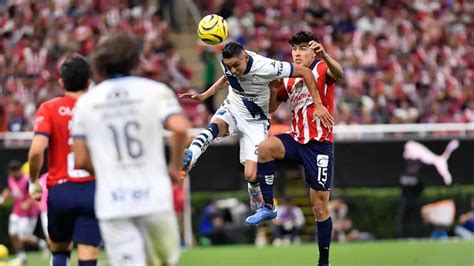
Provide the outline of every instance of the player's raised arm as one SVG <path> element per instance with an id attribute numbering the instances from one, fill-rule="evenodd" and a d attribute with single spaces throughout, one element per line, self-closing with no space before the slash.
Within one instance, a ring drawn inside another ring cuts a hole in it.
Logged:
<path id="1" fill-rule="evenodd" d="M 319 87 L 317 84 L 311 69 L 294 63 L 294 70 L 292 76 L 298 77 L 302 77 L 308 89 L 312 96 L 315 108 L 314 112 L 313 119 L 319 118 L 323 124 L 323 126 L 327 128 L 331 128 L 334 123 L 334 119 L 327 109 L 327 108 L 323 106 L 322 101 L 319 94 Z"/>
<path id="2" fill-rule="evenodd" d="M 326 62 L 328 69 L 327 74 L 333 78 L 337 80 L 338 79 L 342 79 L 344 76 L 343 70 L 341 65 L 326 52 L 323 46 L 319 43 L 315 41 L 310 41 L 309 44 L 309 48 L 314 50 L 315 54 Z"/>
<path id="3" fill-rule="evenodd" d="M 214 95 L 219 91 L 226 85 L 228 85 L 227 79 L 225 75 L 223 75 L 207 90 L 204 92 L 200 94 L 195 92 L 189 92 L 181 94 L 178 94 L 179 98 L 188 98 L 196 100 L 202 102 L 206 100 L 208 98 Z"/>

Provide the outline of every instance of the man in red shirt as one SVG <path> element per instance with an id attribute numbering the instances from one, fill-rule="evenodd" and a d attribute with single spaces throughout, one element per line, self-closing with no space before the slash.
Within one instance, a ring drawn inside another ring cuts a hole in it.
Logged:
<path id="1" fill-rule="evenodd" d="M 318 242 L 320 255 L 318 265 L 329 265 L 329 248 L 331 239 L 332 223 L 328 207 L 333 171 L 333 138 L 332 125 L 326 127 L 318 116 L 313 118 L 315 105 L 322 104 L 328 109 L 332 116 L 334 112 L 334 96 L 335 80 L 343 77 L 342 67 L 326 53 L 316 36 L 310 32 L 297 32 L 288 40 L 292 48 L 292 56 L 295 64 L 306 66 L 312 70 L 319 89 L 319 94 L 322 102 L 314 103 L 312 95 L 301 78 L 288 78 L 272 84 L 272 98 L 270 104 L 270 111 L 275 111 L 280 102 L 289 100 L 289 104 L 292 116 L 291 128 L 289 133 L 276 135 L 261 142 L 258 148 L 258 159 L 257 176 L 266 205 L 273 209 L 273 194 L 272 187 L 275 169 L 275 160 L 293 161 L 304 166 L 305 180 L 310 187 L 310 196 L 314 215 L 317 222 Z M 257 211 L 257 213 L 247 218 L 245 223 L 252 224 L 258 224 L 267 219 Z"/>
<path id="2" fill-rule="evenodd" d="M 101 240 L 99 228 L 94 209 L 95 180 L 93 176 L 84 170 L 76 170 L 74 166 L 74 155 L 71 150 L 72 138 L 70 131 L 73 109 L 78 97 L 85 93 L 88 87 L 91 74 L 90 67 L 83 57 L 79 55 L 72 55 L 65 60 L 60 69 L 61 75 L 60 84 L 65 90 L 65 95 L 46 102 L 41 105 L 35 116 L 34 137 L 29 152 L 30 178 L 30 195 L 38 201 L 41 197 L 41 188 L 38 181 L 38 176 L 44 160 L 44 152 L 48 147 L 48 171 L 47 186 L 49 191 L 48 196 L 48 231 L 51 241 L 51 250 L 53 254 L 52 266 L 64 266 L 68 263 L 72 246 L 71 241 L 78 243 L 78 250 L 79 266 L 96 266 Z"/>

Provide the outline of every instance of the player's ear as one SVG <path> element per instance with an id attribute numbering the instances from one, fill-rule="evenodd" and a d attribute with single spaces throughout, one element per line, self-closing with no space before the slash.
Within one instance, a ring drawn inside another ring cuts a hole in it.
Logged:
<path id="1" fill-rule="evenodd" d="M 58 82 L 62 89 L 65 89 L 63 80 L 64 79 L 60 78 L 59 77 Z"/>

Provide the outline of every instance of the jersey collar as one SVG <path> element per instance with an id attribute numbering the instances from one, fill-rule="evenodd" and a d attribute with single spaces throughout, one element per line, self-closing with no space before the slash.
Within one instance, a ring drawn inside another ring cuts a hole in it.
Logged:
<path id="1" fill-rule="evenodd" d="M 243 74 L 244 74 L 244 75 L 249 73 L 251 69 L 253 62 L 253 57 L 249 54 L 247 52 L 248 58 L 247 66 L 246 68 Z"/>
<path id="2" fill-rule="evenodd" d="M 310 69 L 314 69 L 314 68 L 316 65 L 320 60 L 319 59 L 315 59 L 310 66 Z"/>

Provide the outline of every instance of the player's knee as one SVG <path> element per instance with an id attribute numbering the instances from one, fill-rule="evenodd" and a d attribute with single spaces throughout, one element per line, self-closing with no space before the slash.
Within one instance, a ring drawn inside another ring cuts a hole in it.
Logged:
<path id="1" fill-rule="evenodd" d="M 251 182 L 256 182 L 257 180 L 257 173 L 256 168 L 254 169 L 250 169 L 246 168 L 244 172 L 244 176 L 246 180 L 246 181 Z"/>
<path id="2" fill-rule="evenodd" d="M 272 147 L 271 143 L 266 141 L 265 141 L 261 143 L 260 144 L 258 148 L 258 161 L 261 162 L 267 162 L 273 160 Z"/>
<path id="3" fill-rule="evenodd" d="M 323 202 L 320 202 L 313 204 L 313 212 L 315 217 L 317 221 L 322 221 L 326 220 L 329 216 L 329 211 L 328 206 L 322 203 Z"/>

